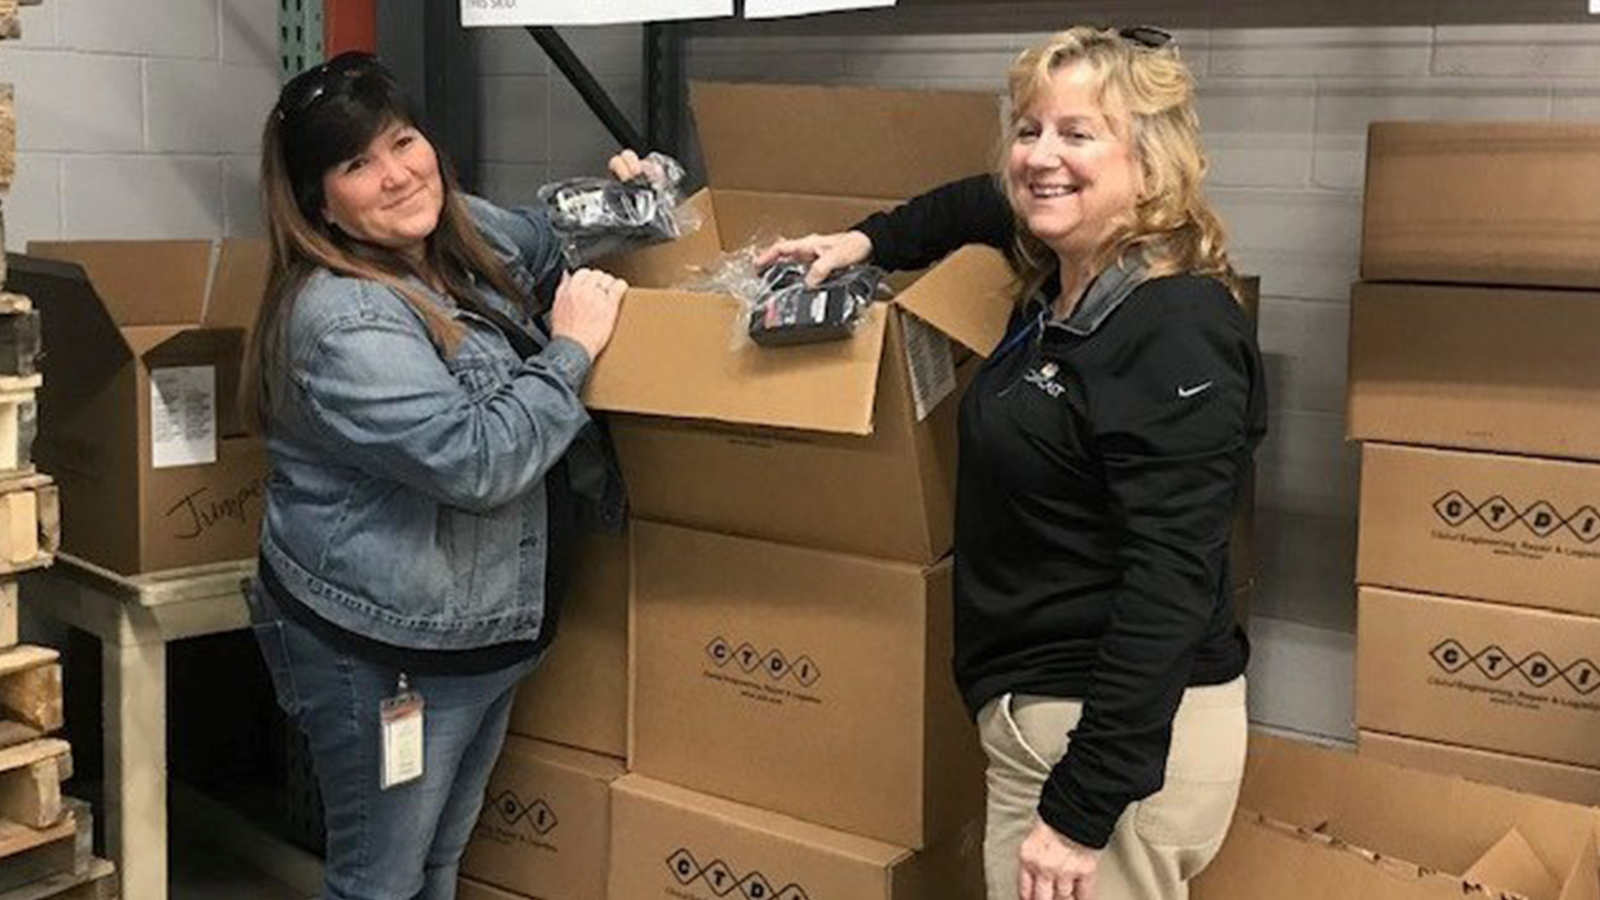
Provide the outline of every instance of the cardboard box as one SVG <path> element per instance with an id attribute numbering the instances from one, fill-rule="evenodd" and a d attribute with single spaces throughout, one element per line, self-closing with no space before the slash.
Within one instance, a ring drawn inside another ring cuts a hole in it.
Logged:
<path id="1" fill-rule="evenodd" d="M 1412 768 L 1460 776 L 1476 782 L 1502 786 L 1521 792 L 1543 796 L 1590 807 L 1600 806 L 1600 769 L 1589 768 L 1435 742 L 1410 739 L 1371 731 L 1361 731 L 1359 737 L 1360 752 L 1364 755 Z"/>
<path id="2" fill-rule="evenodd" d="M 511 713 L 510 732 L 619 758 L 627 756 L 629 543 L 626 536 L 585 535 L 574 557 L 570 590 L 564 605 L 557 636 L 540 665 L 519 690 Z"/>
<path id="3" fill-rule="evenodd" d="M 620 760 L 510 736 L 487 786 L 483 810 L 461 864 L 461 875 L 538 900 L 605 900 L 606 861 L 611 830 L 610 784 L 625 772 Z"/>
<path id="4" fill-rule="evenodd" d="M 1445 898 L 1522 896 L 1532 900 L 1590 900 L 1600 895 L 1596 842 L 1600 815 L 1594 810 L 1431 773 L 1402 768 L 1367 757 L 1252 734 L 1250 755 L 1239 807 L 1230 835 L 1217 858 L 1191 885 L 1195 900 L 1282 900 L 1288 898 L 1371 898 L 1378 900 L 1441 900 Z"/>
<path id="5" fill-rule="evenodd" d="M 1364 587 L 1359 590 L 1357 650 L 1356 724 L 1363 729 L 1600 768 L 1600 659 L 1600 619 L 1495 604 Z"/>
<path id="6" fill-rule="evenodd" d="M 465 878 L 461 878 L 458 882 L 456 900 L 528 900 L 528 898 Z"/>
<path id="7" fill-rule="evenodd" d="M 780 545 L 635 521 L 633 599 L 631 621 L 633 697 L 630 771 L 901 846 L 927 847 L 982 812 L 984 759 L 949 669 L 953 653 L 950 563 L 924 567 Z"/>
<path id="8" fill-rule="evenodd" d="M 1357 581 L 1362 584 L 1600 615 L 1600 465 L 1368 443 L 1363 447 Z"/>
<path id="9" fill-rule="evenodd" d="M 613 432 L 637 516 L 717 532 L 919 563 L 933 562 L 949 552 L 953 533 L 956 361 L 966 351 L 986 352 L 998 342 L 1013 305 L 1012 275 L 1001 254 L 988 248 L 964 247 L 919 277 L 905 279 L 892 302 L 872 306 L 852 339 L 785 348 L 762 348 L 739 338 L 740 303 L 731 297 L 674 290 L 729 251 L 781 235 L 836 230 L 938 184 L 990 169 L 1000 121 L 993 94 L 696 83 L 692 100 L 711 187 L 691 200 L 705 222 L 692 237 L 605 264 L 632 285 L 614 337 L 595 369 L 585 397 L 591 407 L 615 413 Z"/>
<path id="10" fill-rule="evenodd" d="M 13 256 L 8 287 L 31 298 L 41 311 L 45 348 L 35 461 L 61 483 L 65 551 L 127 575 L 255 556 L 268 462 L 261 441 L 244 435 L 236 401 L 244 339 L 261 299 L 267 262 L 265 241 L 224 241 L 213 265 L 213 245 L 203 241 L 151 241 L 31 243 L 29 256 Z"/>
<path id="11" fill-rule="evenodd" d="M 972 821 L 937 847 L 918 853 L 900 847 L 802 822 L 782 815 L 718 799 L 631 774 L 614 783 L 610 897 L 632 900 L 717 900 L 730 897 L 757 900 L 982 900 L 984 893 L 981 856 L 981 819 Z"/>
<path id="12" fill-rule="evenodd" d="M 1366 280 L 1450 282 L 1485 284 L 1599 287 L 1600 232 L 1593 227 L 1600 214 L 1600 124 L 1573 122 L 1381 122 L 1370 125 L 1361 272 Z"/>
<path id="13" fill-rule="evenodd" d="M 1348 413 L 1349 434 L 1352 439 L 1569 458 L 1600 459 L 1600 417 L 1592 413 L 1600 404 L 1600 366 L 1595 365 L 1594 335 L 1600 328 L 1600 293 L 1364 283 L 1354 287 L 1351 314 Z"/>

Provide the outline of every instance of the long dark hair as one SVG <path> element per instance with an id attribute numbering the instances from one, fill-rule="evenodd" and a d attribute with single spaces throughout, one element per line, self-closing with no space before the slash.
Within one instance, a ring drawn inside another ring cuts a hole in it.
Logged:
<path id="1" fill-rule="evenodd" d="M 396 292 L 418 314 L 441 353 L 453 355 L 463 335 L 461 326 L 416 284 L 438 280 L 452 297 L 468 305 L 477 303 L 474 281 L 481 281 L 514 303 L 529 304 L 532 300 L 518 288 L 472 222 L 451 165 L 435 143 L 443 189 L 443 208 L 420 262 L 390 249 L 354 239 L 324 220 L 324 175 L 333 167 L 364 152 L 374 138 L 396 122 L 428 134 L 389 70 L 370 54 L 346 53 L 289 81 L 268 117 L 263 131 L 260 187 L 270 244 L 270 270 L 262 301 L 246 352 L 241 388 L 241 407 L 252 430 L 262 432 L 283 399 L 286 328 L 294 298 L 309 277 L 319 269 L 376 282 Z"/>

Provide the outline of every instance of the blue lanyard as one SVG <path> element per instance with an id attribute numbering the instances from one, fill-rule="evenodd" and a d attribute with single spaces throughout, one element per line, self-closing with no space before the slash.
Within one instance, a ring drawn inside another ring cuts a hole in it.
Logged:
<path id="1" fill-rule="evenodd" d="M 1000 359 L 1023 343 L 1036 330 L 1042 332 L 1045 322 L 1045 311 L 1041 310 L 1031 321 L 1019 328 L 1013 333 L 1007 336 L 990 357 L 991 361 Z"/>

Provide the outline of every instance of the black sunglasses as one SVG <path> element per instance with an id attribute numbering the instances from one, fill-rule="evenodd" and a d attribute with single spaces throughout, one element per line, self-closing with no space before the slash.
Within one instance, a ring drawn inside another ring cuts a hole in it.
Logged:
<path id="1" fill-rule="evenodd" d="M 1159 49 L 1171 43 L 1174 35 L 1164 30 L 1153 26 L 1141 25 L 1119 29 L 1117 33 L 1120 37 L 1148 49 Z"/>
<path id="2" fill-rule="evenodd" d="M 285 87 L 276 108 L 276 114 L 280 123 L 306 112 L 324 97 L 341 89 L 349 83 L 374 71 L 383 72 L 382 66 L 375 55 L 351 50 L 294 77 Z"/>

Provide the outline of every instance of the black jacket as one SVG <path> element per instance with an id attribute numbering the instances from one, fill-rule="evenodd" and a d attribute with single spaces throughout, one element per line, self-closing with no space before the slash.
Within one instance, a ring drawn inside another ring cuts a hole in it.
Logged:
<path id="1" fill-rule="evenodd" d="M 1176 709 L 1187 686 L 1222 684 L 1243 674 L 1249 649 L 1232 613 L 1228 553 L 1231 518 L 1255 448 L 1265 433 L 1266 403 L 1261 360 L 1247 316 L 1221 281 L 1196 275 L 1148 279 L 1137 264 L 1103 272 L 1064 322 L 1049 320 L 1055 285 L 1020 305 L 1006 339 L 987 360 L 962 399 L 956 538 L 956 678 L 971 711 L 1006 692 L 1083 699 L 1084 715 L 1040 797 L 1040 816 L 1060 833 L 1085 846 L 1104 847 L 1125 807 L 1161 789 Z M 873 240 L 875 263 L 889 269 L 919 269 L 966 242 L 1011 248 L 1014 217 L 991 176 L 982 176 L 946 186 L 856 226 Z"/>

